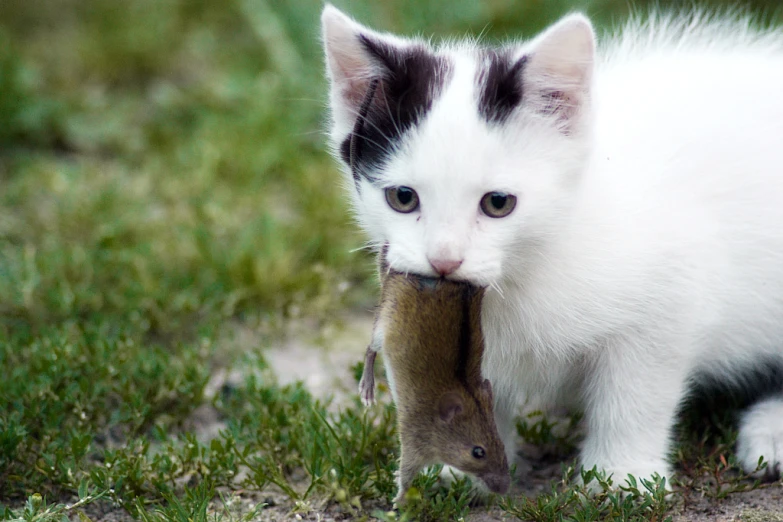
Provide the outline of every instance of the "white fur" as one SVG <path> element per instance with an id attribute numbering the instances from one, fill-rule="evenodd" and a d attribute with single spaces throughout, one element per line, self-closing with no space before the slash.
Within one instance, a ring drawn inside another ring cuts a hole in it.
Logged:
<path id="1" fill-rule="evenodd" d="M 520 403 L 573 406 L 585 409 L 588 432 L 581 458 L 582 464 L 607 469 L 621 482 L 629 472 L 640 477 L 671 472 L 667 460 L 674 417 L 691 378 L 699 372 L 727 380 L 765 357 L 783 358 L 783 37 L 780 32 L 760 34 L 738 16 L 710 17 L 702 14 L 687 18 L 655 16 L 647 22 L 634 21 L 598 45 L 593 59 L 590 23 L 578 15 L 570 17 L 531 42 L 518 44 L 518 55 L 530 53 L 522 108 L 503 127 L 490 127 L 478 116 L 475 77 L 478 62 L 473 43 L 449 44 L 437 50 L 453 63 L 453 76 L 430 111 L 378 175 L 385 185 L 405 185 L 418 191 L 422 208 L 411 214 L 397 214 L 385 202 L 383 192 L 364 182 L 360 192 L 350 188 L 357 217 L 374 245 L 389 244 L 388 261 L 397 270 L 434 275 L 427 259 L 447 257 L 464 261 L 453 277 L 489 286 L 482 314 L 486 341 L 484 372 L 494 385 L 498 426 L 513 456 L 513 417 Z M 758 407 L 744 419 L 740 441 L 741 461 L 753 470 L 760 455 L 780 463 L 783 437 L 783 402 Z M 570 132 L 535 110 L 535 91 L 552 81 L 572 89 L 579 108 L 569 117 Z M 480 196 L 495 190 L 517 195 L 518 206 L 507 218 L 491 219 L 479 211 Z M 333 91 L 332 102 L 337 113 L 331 139 L 337 144 L 349 131 Z"/>
<path id="2" fill-rule="evenodd" d="M 759 470 L 756 474 L 773 476 L 783 471 L 783 461 L 783 398 L 772 398 L 761 402 L 750 408 L 742 417 L 740 432 L 737 445 L 737 456 L 743 468 L 750 473 L 754 473 L 758 465 L 759 456 L 763 456 L 767 464 L 766 470 Z"/>

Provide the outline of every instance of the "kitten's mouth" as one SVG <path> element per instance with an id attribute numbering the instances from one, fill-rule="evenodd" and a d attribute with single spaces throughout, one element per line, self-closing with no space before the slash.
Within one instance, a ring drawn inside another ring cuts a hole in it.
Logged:
<path id="1" fill-rule="evenodd" d="M 448 275 L 433 275 L 425 276 L 433 279 L 437 281 L 447 281 L 451 283 L 456 283 L 470 285 L 479 288 L 486 289 L 491 287 L 492 285 L 486 281 L 477 281 L 463 275 L 457 274 L 450 274 Z"/>

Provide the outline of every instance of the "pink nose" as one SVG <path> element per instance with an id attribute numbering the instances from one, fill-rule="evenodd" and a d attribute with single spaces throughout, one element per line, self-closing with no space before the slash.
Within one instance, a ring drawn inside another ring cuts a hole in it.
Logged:
<path id="1" fill-rule="evenodd" d="M 446 276 L 451 274 L 457 270 L 462 264 L 462 260 L 458 260 L 438 259 L 432 260 L 428 260 L 435 271 L 435 272 L 442 276 Z"/>

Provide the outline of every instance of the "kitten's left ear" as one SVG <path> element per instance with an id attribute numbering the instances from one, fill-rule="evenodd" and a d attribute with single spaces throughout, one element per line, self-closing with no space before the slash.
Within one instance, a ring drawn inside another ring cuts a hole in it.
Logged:
<path id="1" fill-rule="evenodd" d="M 323 43 L 326 56 L 327 75 L 339 90 L 339 95 L 356 108 L 360 105 L 370 79 L 377 73 L 377 67 L 370 58 L 360 39 L 361 34 L 374 34 L 369 29 L 361 25 L 330 4 L 326 4 L 321 14 L 321 25 Z"/>
<path id="2" fill-rule="evenodd" d="M 545 31 L 530 43 L 524 73 L 524 82 L 528 103 L 534 103 L 533 107 L 541 112 L 556 116 L 563 130 L 568 133 L 572 131 L 589 103 L 590 92 L 595 60 L 595 35 L 590 20 L 580 14 L 573 14 L 565 17 Z"/>

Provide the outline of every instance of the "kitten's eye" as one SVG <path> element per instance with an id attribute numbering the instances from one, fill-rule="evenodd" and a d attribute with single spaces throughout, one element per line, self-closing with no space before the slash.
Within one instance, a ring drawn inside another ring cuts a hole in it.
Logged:
<path id="1" fill-rule="evenodd" d="M 481 459 L 485 458 L 486 454 L 485 450 L 483 447 L 479 446 L 475 446 L 472 450 L 472 456 L 476 459 Z"/>
<path id="2" fill-rule="evenodd" d="M 480 209 L 488 216 L 494 218 L 500 218 L 508 216 L 515 209 L 517 197 L 500 192 L 491 192 L 484 195 L 480 202 Z"/>
<path id="3" fill-rule="evenodd" d="M 391 208 L 400 213 L 409 213 L 417 209 L 419 205 L 419 199 L 417 193 L 409 187 L 402 186 L 400 187 L 392 187 L 385 189 L 385 195 L 387 202 Z"/>

